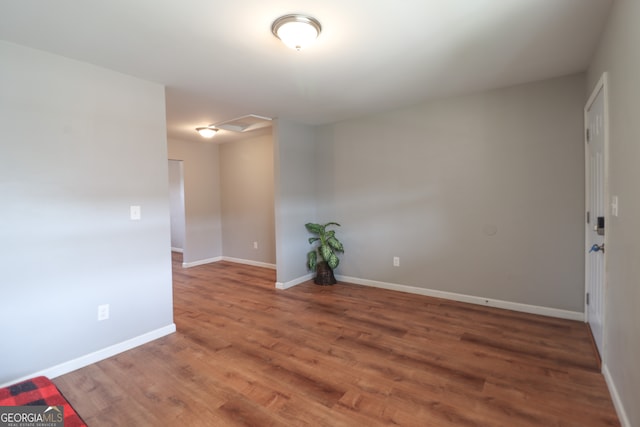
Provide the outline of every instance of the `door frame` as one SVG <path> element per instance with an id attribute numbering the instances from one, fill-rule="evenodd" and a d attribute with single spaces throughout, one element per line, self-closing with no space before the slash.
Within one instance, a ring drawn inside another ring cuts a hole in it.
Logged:
<path id="1" fill-rule="evenodd" d="M 604 197 L 605 205 L 604 209 L 605 223 L 605 230 L 604 241 L 605 251 L 603 254 L 603 268 L 604 274 L 603 281 L 602 304 L 602 347 L 600 356 L 603 366 L 606 346 L 605 325 L 606 318 L 605 313 L 606 308 L 607 282 L 607 258 L 608 238 L 610 226 L 610 213 L 611 205 L 609 187 L 609 138 L 610 124 L 608 94 L 609 88 L 608 77 L 608 73 L 604 72 L 594 87 L 584 108 L 585 170 L 585 274 L 584 317 L 585 323 L 589 324 L 587 299 L 589 279 L 589 265 L 591 257 L 588 251 L 589 233 L 594 232 L 591 229 L 591 223 L 587 223 L 586 216 L 590 208 L 590 150 L 587 136 L 588 122 L 588 113 L 601 90 L 602 92 L 604 107 L 604 140 L 603 145 L 604 167 Z"/>

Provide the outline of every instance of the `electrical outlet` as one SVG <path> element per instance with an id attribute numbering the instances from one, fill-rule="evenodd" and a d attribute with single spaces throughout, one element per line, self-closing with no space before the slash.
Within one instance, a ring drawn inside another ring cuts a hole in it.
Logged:
<path id="1" fill-rule="evenodd" d="M 253 243 L 253 248 L 257 250 L 258 248 L 258 243 L 259 242 L 255 241 Z"/>
<path id="2" fill-rule="evenodd" d="M 393 257 L 393 266 L 395 267 L 399 267 L 400 265 L 400 258 L 396 256 L 397 257 Z"/>
<path id="3" fill-rule="evenodd" d="M 98 310 L 97 319 L 99 321 L 101 321 L 109 319 L 109 304 L 103 304 L 98 306 Z"/>

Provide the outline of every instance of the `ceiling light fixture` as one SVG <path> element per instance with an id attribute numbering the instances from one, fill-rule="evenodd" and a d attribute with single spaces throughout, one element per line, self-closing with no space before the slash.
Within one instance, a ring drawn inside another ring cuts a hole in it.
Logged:
<path id="1" fill-rule="evenodd" d="M 311 17 L 297 14 L 291 14 L 280 17 L 274 21 L 271 28 L 273 34 L 289 47 L 297 50 L 301 50 L 314 42 L 321 32 L 321 25 L 317 20 Z"/>
<path id="2" fill-rule="evenodd" d="M 217 133 L 219 129 L 216 128 L 211 125 L 210 125 L 206 127 L 197 127 L 196 130 L 202 137 L 207 138 L 212 138 Z"/>

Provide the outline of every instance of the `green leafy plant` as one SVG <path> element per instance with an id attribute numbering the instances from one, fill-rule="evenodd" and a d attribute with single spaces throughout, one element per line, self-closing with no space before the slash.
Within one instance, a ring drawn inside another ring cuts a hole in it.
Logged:
<path id="1" fill-rule="evenodd" d="M 308 231 L 317 235 L 308 239 L 310 244 L 318 243 L 307 255 L 307 265 L 309 269 L 315 271 L 318 263 L 318 257 L 321 261 L 325 261 L 332 270 L 336 268 L 339 264 L 339 259 L 336 252 L 344 253 L 343 244 L 335 237 L 335 230 L 326 230 L 330 226 L 340 226 L 340 224 L 334 222 L 330 222 L 323 225 L 312 223 L 304 224 Z"/>

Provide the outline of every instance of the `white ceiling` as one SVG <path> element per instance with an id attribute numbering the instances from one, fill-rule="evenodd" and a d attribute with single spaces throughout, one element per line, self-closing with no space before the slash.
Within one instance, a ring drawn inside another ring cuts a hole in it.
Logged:
<path id="1" fill-rule="evenodd" d="M 285 118 L 309 124 L 321 124 L 419 103 L 431 98 L 501 87 L 584 71 L 588 65 L 613 0 L 179 0 L 1 0 L 0 5 L 0 39 L 66 56 L 166 85 L 168 137 L 201 141 L 194 128 L 249 114 Z M 286 48 L 269 30 L 276 17 L 291 13 L 307 13 L 320 21 L 324 30 L 315 44 L 300 52 Z M 221 142 L 232 139 L 230 131 L 221 131 L 214 139 Z"/>

